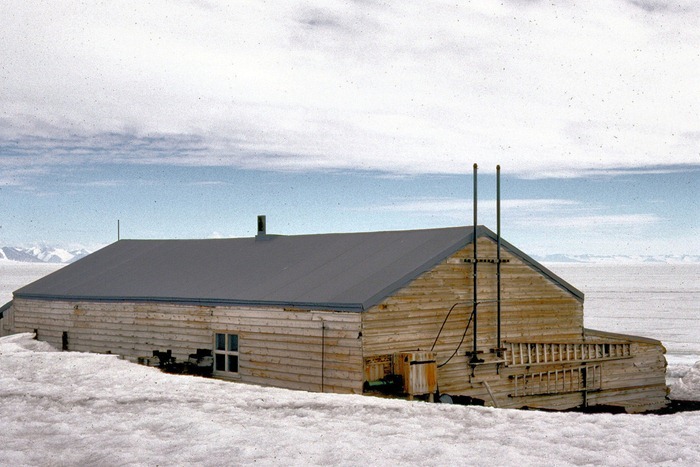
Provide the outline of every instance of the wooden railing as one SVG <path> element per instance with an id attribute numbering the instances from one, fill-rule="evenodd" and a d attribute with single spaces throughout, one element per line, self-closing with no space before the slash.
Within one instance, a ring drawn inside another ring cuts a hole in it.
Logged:
<path id="1" fill-rule="evenodd" d="M 587 365 L 578 367 L 552 371 L 541 372 L 519 375 L 514 375 L 511 377 L 514 381 L 514 390 L 513 397 L 569 393 L 573 392 L 601 390 L 602 370 L 601 365 Z"/>
<path id="2" fill-rule="evenodd" d="M 505 366 L 529 366 L 537 364 L 567 363 L 584 362 L 627 358 L 631 358 L 631 343 L 539 343 L 517 342 L 505 342 Z"/>

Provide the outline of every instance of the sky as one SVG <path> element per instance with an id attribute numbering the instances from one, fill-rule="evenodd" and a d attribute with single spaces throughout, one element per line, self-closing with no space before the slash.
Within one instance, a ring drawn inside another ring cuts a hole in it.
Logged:
<path id="1" fill-rule="evenodd" d="M 120 238 L 197 238 L 253 236 L 258 214 L 267 215 L 268 233 L 291 234 L 446 227 L 472 224 L 472 166 L 479 164 L 479 222 L 495 230 L 495 166 L 501 164 L 502 236 L 529 254 L 700 254 L 700 85 L 700 4 L 692 0 L 600 0 L 579 3 L 526 0 L 460 3 L 407 1 L 396 4 L 370 1 L 228 2 L 171 0 L 103 2 L 8 0 L 0 3 L 0 232 L 0 246 L 27 246 L 39 243 L 96 249 Z"/>

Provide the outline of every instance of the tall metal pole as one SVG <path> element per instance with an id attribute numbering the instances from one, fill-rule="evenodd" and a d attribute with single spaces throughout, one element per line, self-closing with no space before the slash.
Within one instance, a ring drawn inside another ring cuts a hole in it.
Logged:
<path id="1" fill-rule="evenodd" d="M 497 175 L 496 183 L 497 193 L 497 355 L 501 356 L 501 278 L 501 216 L 500 193 L 500 165 L 497 165 L 496 169 Z"/>
<path id="2" fill-rule="evenodd" d="M 477 339 L 478 335 L 477 328 L 477 300 L 478 296 L 477 289 L 477 213 L 477 171 L 478 167 L 476 163 L 474 163 L 473 168 L 473 302 L 474 306 L 473 317 L 473 349 L 472 360 L 477 360 Z"/>
<path id="3" fill-rule="evenodd" d="M 120 240 L 120 220 L 118 219 L 117 223 L 117 227 L 118 241 Z"/>

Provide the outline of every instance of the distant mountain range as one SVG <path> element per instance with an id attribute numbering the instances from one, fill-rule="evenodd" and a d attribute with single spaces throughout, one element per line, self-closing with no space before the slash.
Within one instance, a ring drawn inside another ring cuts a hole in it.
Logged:
<path id="1" fill-rule="evenodd" d="M 0 247 L 0 260 L 8 260 L 21 262 L 44 263 L 71 263 L 83 257 L 87 256 L 90 252 L 84 249 L 70 250 L 46 246 L 36 246 L 31 248 L 13 247 Z"/>
<path id="2" fill-rule="evenodd" d="M 601 264 L 632 264 L 649 263 L 672 264 L 693 264 L 700 263 L 700 255 L 582 255 L 552 254 L 550 255 L 531 255 L 535 260 L 545 263 L 578 263 Z M 22 262 L 45 263 L 71 263 L 86 256 L 92 252 L 85 249 L 69 250 L 46 246 L 36 246 L 31 248 L 11 247 L 0 247 L 0 260 L 8 260 Z"/>
<path id="3" fill-rule="evenodd" d="M 578 263 L 601 264 L 638 264 L 642 263 L 673 264 L 693 264 L 700 263 L 700 255 L 578 255 L 552 254 L 550 255 L 532 255 L 533 258 L 542 263 Z"/>

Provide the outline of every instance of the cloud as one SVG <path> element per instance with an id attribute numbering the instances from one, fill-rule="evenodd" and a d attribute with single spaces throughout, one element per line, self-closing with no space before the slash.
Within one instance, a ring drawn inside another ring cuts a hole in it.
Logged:
<path id="1" fill-rule="evenodd" d="M 188 185 L 197 186 L 224 186 L 228 184 L 226 183 L 221 181 L 203 180 L 201 181 L 196 181 L 188 183 Z"/>
<path id="2" fill-rule="evenodd" d="M 700 66 L 700 10 L 691 2 L 668 4 L 651 0 L 609 1 L 597 6 L 519 2 L 471 5 L 411 1 L 387 5 L 371 2 L 238 3 L 153 1 L 94 4 L 67 0 L 48 8 L 41 1 L 6 1 L 0 8 L 0 81 L 4 90 L 0 99 L 0 163 L 21 156 L 27 167 L 103 163 L 223 166 L 277 170 L 370 170 L 396 174 L 469 172 L 473 160 L 488 165 L 500 163 L 524 177 L 579 176 L 593 171 L 700 165 L 697 143 L 699 102 L 696 73 Z"/>
<path id="3" fill-rule="evenodd" d="M 502 216 L 505 222 L 512 227 L 532 229 L 543 231 L 550 229 L 572 230 L 580 233 L 586 231 L 609 231 L 619 228 L 644 227 L 657 224 L 664 220 L 657 215 L 650 213 L 632 213 L 628 214 L 610 213 L 611 208 L 603 205 L 586 203 L 574 200 L 554 199 L 507 199 L 501 201 Z M 404 213 L 410 216 L 439 216 L 457 221 L 462 224 L 471 219 L 473 200 L 446 197 L 439 198 L 397 199 L 390 203 L 372 206 L 372 211 L 399 213 Z M 496 201 L 491 199 L 480 199 L 478 203 L 479 223 L 495 226 L 495 209 Z"/>
<path id="4" fill-rule="evenodd" d="M 686 13 L 697 12 L 700 8 L 696 1 L 683 0 L 670 2 L 661 0 L 628 0 L 629 3 L 649 13 Z"/>
<path id="5" fill-rule="evenodd" d="M 545 217 L 533 216 L 527 216 L 516 220 L 515 224 L 522 227 L 527 226 L 535 228 L 583 229 L 587 229 L 600 231 L 608 227 L 625 227 L 646 226 L 660 223 L 663 220 L 655 214 L 611 214 L 609 215 L 588 215 L 566 216 L 549 216 Z"/>
<path id="6" fill-rule="evenodd" d="M 0 167 L 2 170 L 0 173 L 0 186 L 26 187 L 29 180 L 46 175 L 49 169 L 37 167 L 16 167 L 4 161 L 0 158 Z"/>
<path id="7" fill-rule="evenodd" d="M 389 204 L 373 206 L 373 210 L 388 212 L 402 212 L 421 213 L 448 212 L 459 212 L 462 218 L 465 212 L 471 212 L 473 200 L 454 198 L 419 198 L 417 199 L 407 200 L 401 199 Z M 532 212 L 549 211 L 563 207 L 580 206 L 579 202 L 563 199 L 512 199 L 501 201 L 501 207 L 505 210 L 526 210 Z M 497 200 L 487 199 L 480 199 L 478 202 L 478 208 L 495 206 Z"/>
<path id="8" fill-rule="evenodd" d="M 94 180 L 90 181 L 74 182 L 70 185 L 86 187 L 106 188 L 110 188 L 123 186 L 127 184 L 128 182 L 124 180 Z"/>

